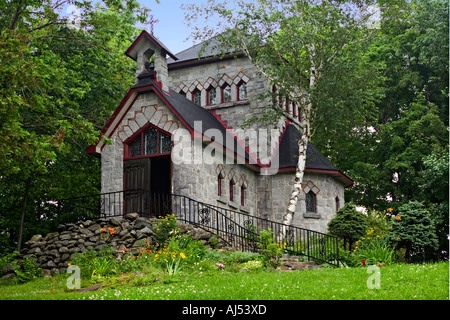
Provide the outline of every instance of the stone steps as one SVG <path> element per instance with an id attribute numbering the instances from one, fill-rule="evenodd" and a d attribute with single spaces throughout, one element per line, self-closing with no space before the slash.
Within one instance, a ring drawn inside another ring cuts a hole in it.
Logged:
<path id="1" fill-rule="evenodd" d="M 278 268 L 278 270 L 283 271 L 307 270 L 310 269 L 319 269 L 323 267 L 319 265 L 318 265 L 313 261 L 301 261 L 299 260 L 303 258 L 300 256 L 291 256 L 287 254 L 283 254 L 282 258 L 280 258 L 281 265 Z"/>

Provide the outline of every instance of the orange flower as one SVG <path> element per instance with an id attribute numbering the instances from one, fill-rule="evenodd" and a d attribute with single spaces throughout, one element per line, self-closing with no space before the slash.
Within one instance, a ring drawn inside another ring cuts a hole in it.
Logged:
<path id="1" fill-rule="evenodd" d="M 400 216 L 396 216 L 395 219 L 397 220 L 401 220 L 401 217 Z"/>
<path id="2" fill-rule="evenodd" d="M 393 210 L 393 208 L 388 208 L 387 211 L 392 212 Z"/>
<path id="3" fill-rule="evenodd" d="M 100 228 L 100 229 L 102 232 L 106 232 L 106 229 L 104 228 Z"/>

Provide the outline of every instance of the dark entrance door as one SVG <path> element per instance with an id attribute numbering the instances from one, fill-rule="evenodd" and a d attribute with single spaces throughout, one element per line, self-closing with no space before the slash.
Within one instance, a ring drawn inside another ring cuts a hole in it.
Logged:
<path id="1" fill-rule="evenodd" d="M 128 160 L 124 162 L 125 197 L 125 213 L 137 212 L 141 215 L 148 216 L 157 216 L 167 214 L 171 207 L 169 194 L 171 193 L 171 160 L 170 155 Z"/>

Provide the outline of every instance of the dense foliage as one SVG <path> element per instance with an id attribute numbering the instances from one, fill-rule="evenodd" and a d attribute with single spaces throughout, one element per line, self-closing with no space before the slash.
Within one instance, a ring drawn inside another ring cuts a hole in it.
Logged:
<path id="1" fill-rule="evenodd" d="M 122 54 L 139 33 L 135 23 L 145 21 L 146 10 L 134 0 L 111 0 L 97 1 L 49 0 L 17 1 L 0 2 L 0 200 L 0 235 L 1 251 L 16 247 L 42 227 L 35 211 L 48 200 L 65 198 L 77 195 L 98 192 L 100 181 L 100 167 L 98 159 L 86 155 L 86 148 L 98 138 L 100 130 L 133 82 L 134 64 Z"/>

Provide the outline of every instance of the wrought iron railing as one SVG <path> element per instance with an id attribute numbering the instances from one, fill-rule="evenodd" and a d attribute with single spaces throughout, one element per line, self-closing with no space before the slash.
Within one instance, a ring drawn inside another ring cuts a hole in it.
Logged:
<path id="1" fill-rule="evenodd" d="M 258 241 L 261 230 L 272 230 L 275 241 L 288 253 L 298 255 L 339 266 L 339 257 L 338 238 L 328 234 L 288 225 L 205 203 L 183 195 L 171 194 L 153 194 L 143 190 L 124 191 L 105 193 L 94 195 L 47 202 L 45 208 L 46 214 L 39 212 L 40 216 L 54 217 L 59 223 L 75 222 L 81 220 L 122 216 L 124 213 L 137 212 L 142 216 L 151 218 L 174 213 L 180 221 L 195 225 L 215 234 L 231 246 L 243 251 L 258 251 L 259 247 Z"/>

